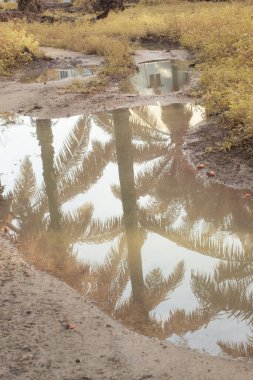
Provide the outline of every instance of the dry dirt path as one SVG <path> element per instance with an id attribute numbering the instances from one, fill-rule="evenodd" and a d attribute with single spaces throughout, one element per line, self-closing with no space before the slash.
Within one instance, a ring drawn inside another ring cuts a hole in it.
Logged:
<path id="1" fill-rule="evenodd" d="M 253 380 L 253 365 L 249 362 L 228 360 L 210 357 L 186 349 L 170 346 L 156 340 L 141 336 L 128 330 L 98 309 L 94 303 L 86 300 L 64 283 L 48 274 L 39 271 L 23 261 L 16 249 L 4 237 L 0 235 L 0 348 L 0 379 L 7 380 L 100 380 L 135 380 L 154 379 L 158 380 L 177 379 L 207 380 L 212 379 L 225 380 Z M 75 329 L 71 330 L 66 328 L 67 323 L 75 324 Z"/>

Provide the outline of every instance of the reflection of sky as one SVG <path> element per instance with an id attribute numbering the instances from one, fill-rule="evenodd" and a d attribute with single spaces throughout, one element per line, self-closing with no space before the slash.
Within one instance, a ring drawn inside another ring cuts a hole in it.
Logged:
<path id="1" fill-rule="evenodd" d="M 218 355 L 222 353 L 218 342 L 229 343 L 236 343 L 241 342 L 245 343 L 247 341 L 247 337 L 251 332 L 250 326 L 246 322 L 234 317 L 229 317 L 229 315 L 223 312 L 219 313 L 216 319 L 212 320 L 205 326 L 204 326 L 198 330 L 191 332 L 187 332 L 184 336 L 180 337 L 174 334 L 169 338 L 167 339 L 169 342 L 185 346 L 186 347 L 203 351 L 212 355 Z"/>
<path id="2" fill-rule="evenodd" d="M 119 182 L 114 180 L 118 178 L 118 170 L 116 164 L 110 163 L 106 166 L 103 175 L 87 192 L 80 194 L 72 200 L 64 204 L 62 208 L 63 211 L 76 209 L 81 205 L 85 203 L 92 203 L 94 208 L 93 218 L 103 221 L 112 216 L 118 216 L 122 214 L 122 206 L 121 201 L 114 196 L 111 190 L 111 185 L 115 184 L 119 185 Z"/>

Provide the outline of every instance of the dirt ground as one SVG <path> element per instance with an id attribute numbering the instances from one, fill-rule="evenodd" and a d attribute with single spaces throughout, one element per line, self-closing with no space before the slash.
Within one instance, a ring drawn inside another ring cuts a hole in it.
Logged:
<path id="1" fill-rule="evenodd" d="M 247 194 L 251 194 L 252 199 L 253 201 L 253 145 L 245 143 L 243 146 L 226 151 L 221 151 L 217 144 L 224 140 L 229 131 L 220 126 L 214 121 L 213 122 L 209 121 L 199 125 L 196 129 L 189 130 L 184 142 L 184 150 L 190 162 L 196 167 L 200 163 L 204 163 L 205 167 L 203 170 L 197 170 L 197 174 L 206 181 L 211 182 L 217 182 L 233 188 L 244 189 Z M 215 176 L 210 178 L 207 174 L 211 171 L 215 171 Z"/>
<path id="2" fill-rule="evenodd" d="M 214 358 L 189 350 L 168 345 L 164 342 L 142 336 L 128 330 L 98 309 L 96 305 L 80 296 L 66 284 L 48 274 L 37 270 L 22 259 L 14 246 L 2 236 L 0 236 L 0 326 L 0 379 L 7 380 L 95 380 L 100 379 L 107 380 L 135 380 L 154 379 L 158 380 L 179 379 L 206 380 L 211 379 L 228 380 L 251 380 L 253 375 L 253 364 L 249 362 Z"/>
<path id="3" fill-rule="evenodd" d="M 163 105 L 178 102 L 188 102 L 188 96 L 180 92 L 174 94 L 161 96 L 142 96 L 130 94 L 120 94 L 117 82 L 111 82 L 104 92 L 96 94 L 91 94 L 65 93 L 59 95 L 59 89 L 72 81 L 68 79 L 63 81 L 48 82 L 46 83 L 21 83 L 22 78 L 33 75 L 42 71 L 46 68 L 72 68 L 79 64 L 87 66 L 98 67 L 103 61 L 101 57 L 89 55 L 84 55 L 70 51 L 60 49 L 48 48 L 40 48 L 46 55 L 53 58 L 53 61 L 43 60 L 37 62 L 33 62 L 15 73 L 12 77 L 6 78 L 0 78 L 1 82 L 0 101 L 0 112 L 13 112 L 25 115 L 42 118 L 53 118 L 64 117 L 108 110 L 118 108 L 139 106 L 149 104 L 159 104 Z M 147 50 L 137 51 L 135 58 L 136 63 L 147 61 L 169 59 L 177 59 L 182 60 L 188 57 L 187 51 L 176 49 L 166 52 L 152 52 Z"/>
<path id="4" fill-rule="evenodd" d="M 7 380 L 17 379 L 22 380 L 102 380 L 186 379 L 203 380 L 214 379 L 245 380 L 253 378 L 253 364 L 249 361 L 232 360 L 207 356 L 194 351 L 169 345 L 164 342 L 142 336 L 128 330 L 118 322 L 113 320 L 98 309 L 96 305 L 78 294 L 66 284 L 46 273 L 39 271 L 23 260 L 18 251 L 4 236 L 0 236 L 0 379 Z M 1 79 L 0 102 L 0 111 L 8 111 L 43 118 L 60 117 L 122 107 L 130 107 L 147 104 L 168 104 L 176 102 L 189 102 L 188 92 L 156 97 L 144 97 L 119 94 L 117 83 L 112 83 L 105 93 L 93 95 L 66 94 L 59 96 L 57 90 L 61 83 L 19 83 L 25 71 L 19 71 L 11 78 Z M 213 180 L 218 180 L 222 168 L 221 180 L 235 186 L 240 185 L 252 189 L 252 174 L 242 164 L 238 167 L 238 158 L 234 158 L 233 165 L 239 174 L 233 184 L 231 173 L 230 180 L 224 175 L 228 172 L 230 157 L 223 166 L 220 155 L 205 156 L 205 148 L 213 139 L 207 124 L 186 137 L 185 152 L 194 164 L 204 160 L 210 168 L 216 169 L 217 175 Z M 93 56 L 86 57 L 77 53 L 48 48 L 43 51 L 53 57 L 54 61 L 45 61 L 26 66 L 25 74 L 34 70 L 40 70 L 45 67 L 65 67 L 66 62 L 71 66 L 81 62 L 92 66 L 101 64 L 101 59 Z M 160 52 L 160 59 L 169 58 L 187 59 L 187 53 L 182 50 L 178 51 Z M 136 53 L 136 63 L 158 58 L 158 54 L 146 51 Z M 214 167 L 215 159 L 218 166 Z"/>

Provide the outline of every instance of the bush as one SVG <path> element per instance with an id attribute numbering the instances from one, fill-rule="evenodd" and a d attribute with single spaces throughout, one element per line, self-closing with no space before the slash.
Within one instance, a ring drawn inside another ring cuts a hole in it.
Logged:
<path id="1" fill-rule="evenodd" d="M 28 36 L 26 32 L 18 27 L 18 26 L 11 23 L 5 24 L 0 24 L 0 75 L 6 75 L 10 74 L 11 69 L 15 68 L 20 64 L 29 62 L 32 59 L 29 51 L 33 54 L 37 54 L 38 45 L 32 37 Z"/>

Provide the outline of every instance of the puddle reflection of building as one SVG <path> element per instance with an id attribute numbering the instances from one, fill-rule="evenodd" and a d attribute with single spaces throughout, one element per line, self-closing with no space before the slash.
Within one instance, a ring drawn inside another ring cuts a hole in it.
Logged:
<path id="1" fill-rule="evenodd" d="M 58 69 L 57 71 L 58 75 L 58 79 L 61 80 L 69 78 L 82 77 L 88 76 L 92 75 L 92 74 L 91 70 L 83 68 L 79 69 Z"/>
<path id="2" fill-rule="evenodd" d="M 136 89 L 141 93 L 147 94 L 154 93 L 162 93 L 173 92 L 177 91 L 189 82 L 190 76 L 190 72 L 185 68 L 179 68 L 177 64 L 172 62 L 166 61 L 159 62 L 145 63 L 139 65 L 139 71 L 137 75 L 135 75 L 132 81 Z"/>

